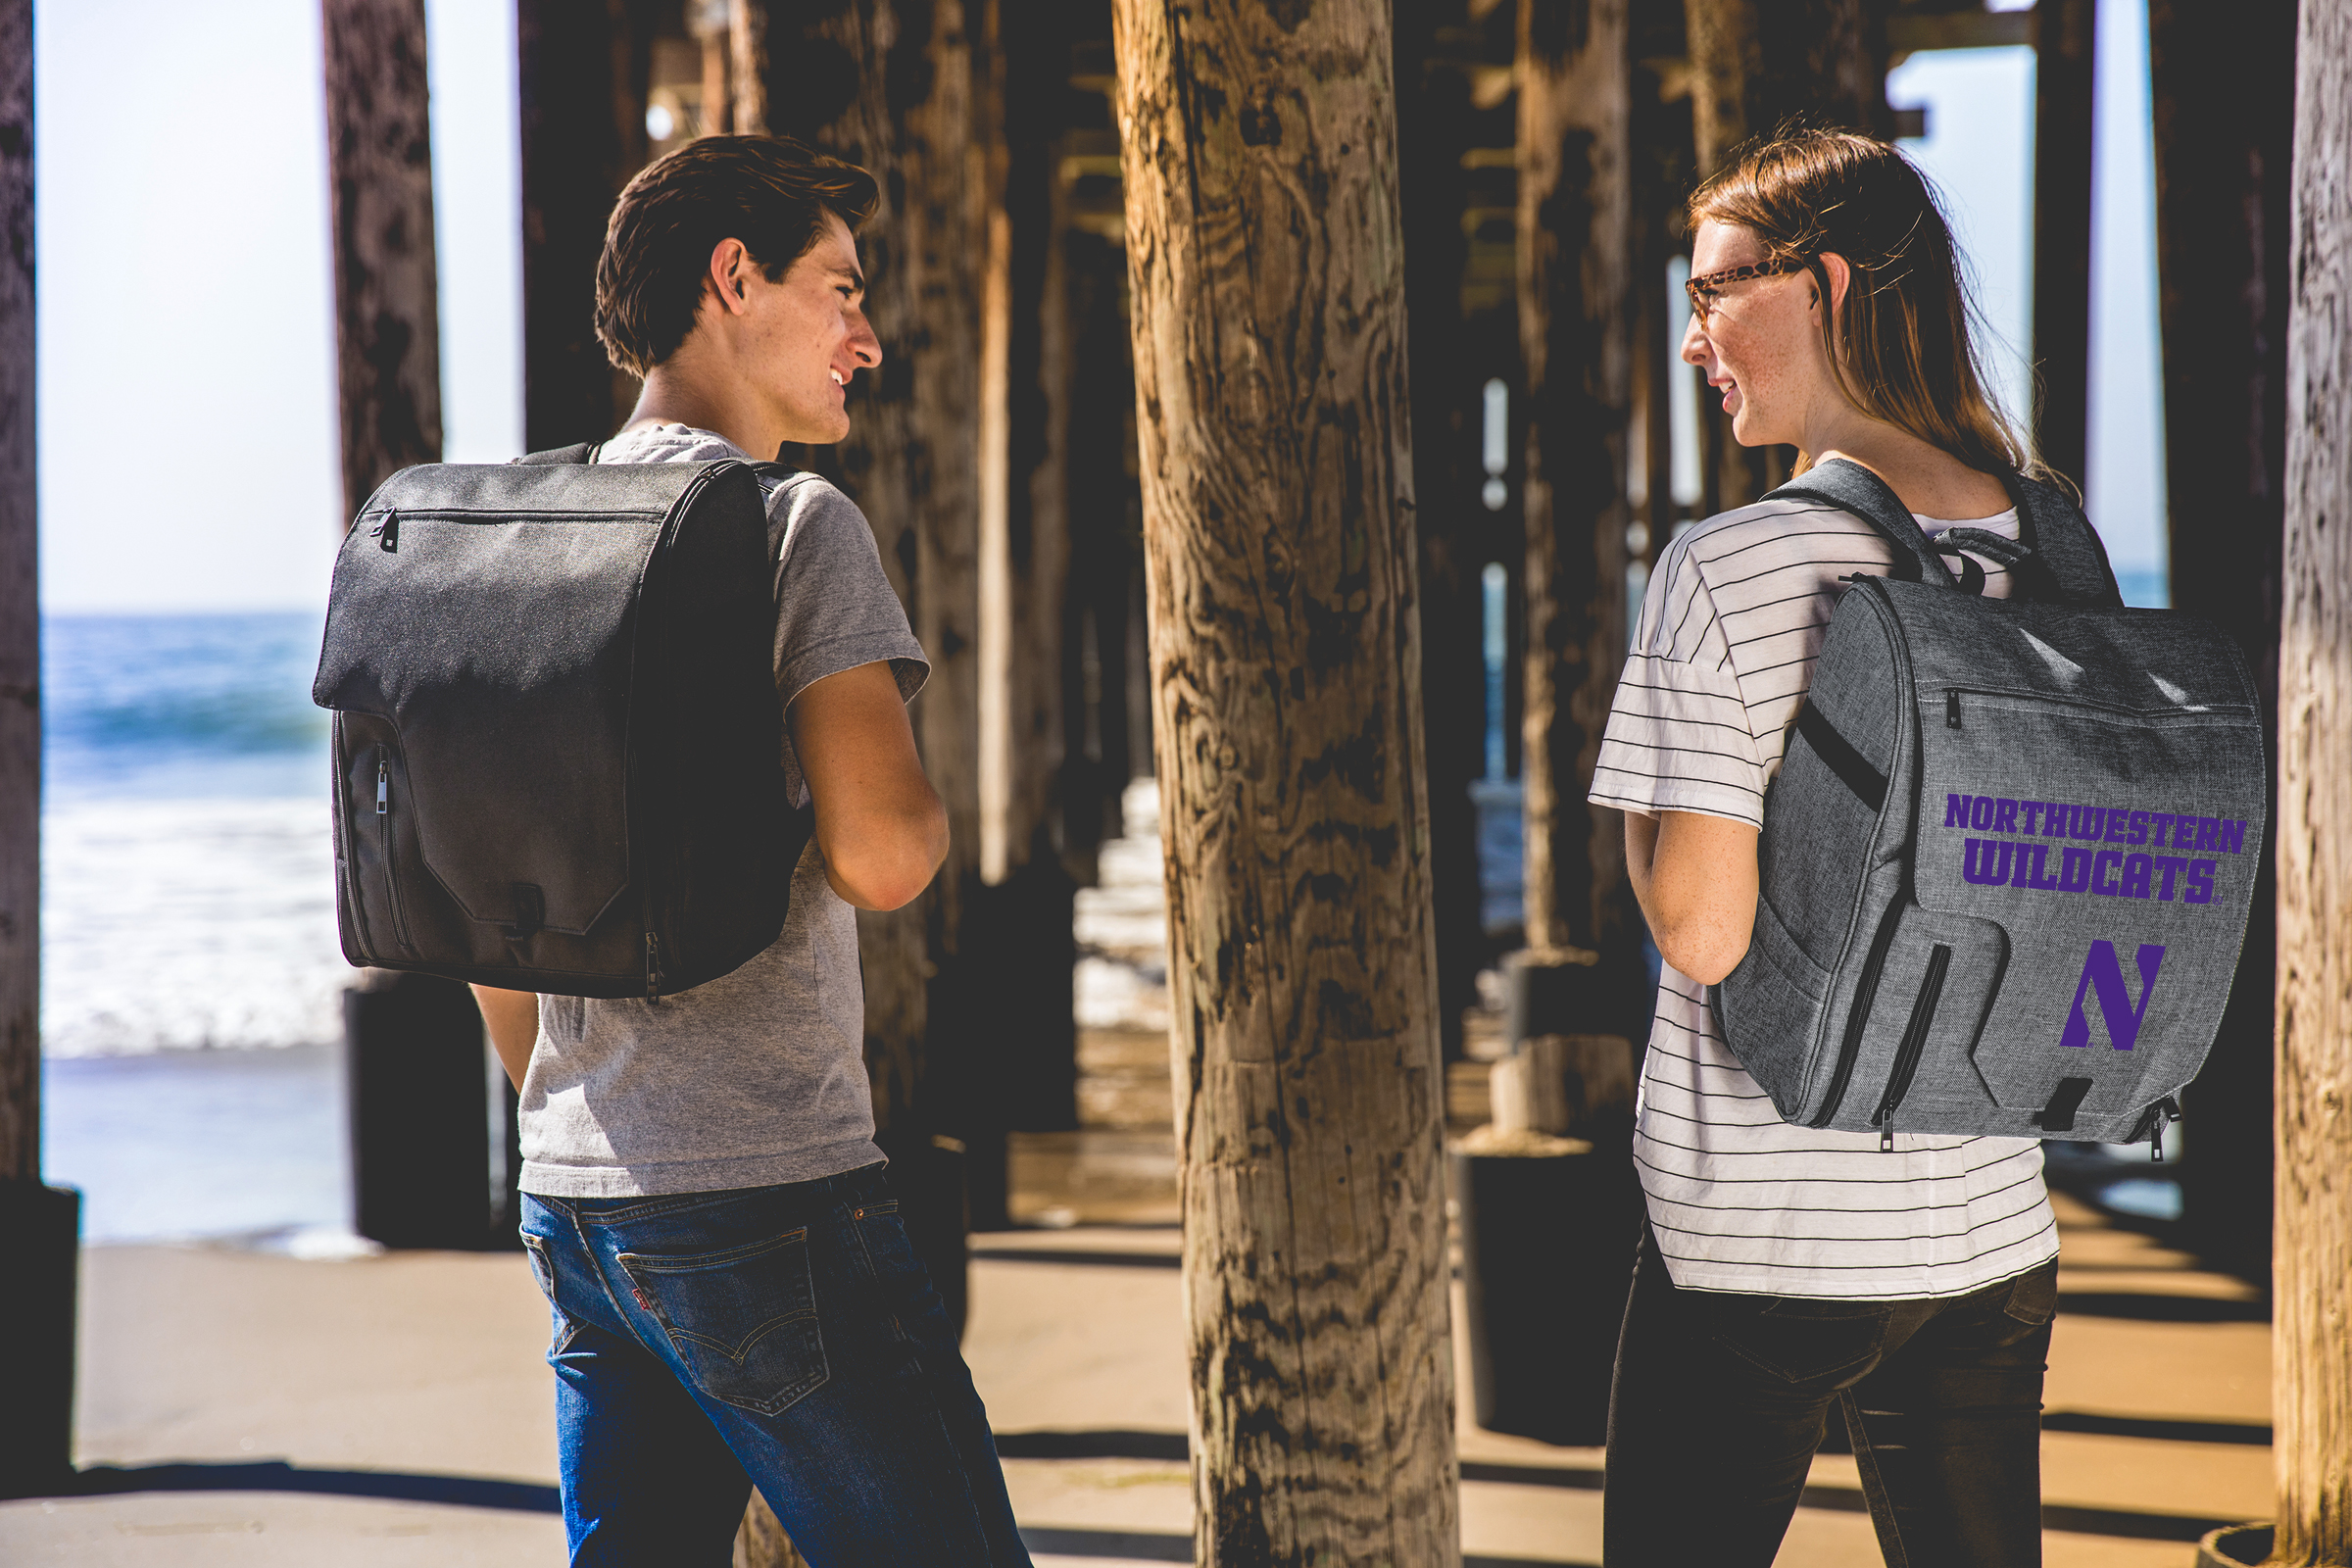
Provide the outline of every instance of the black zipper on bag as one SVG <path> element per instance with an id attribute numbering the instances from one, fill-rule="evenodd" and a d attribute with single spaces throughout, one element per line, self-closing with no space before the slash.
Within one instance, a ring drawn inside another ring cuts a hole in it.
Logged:
<path id="1" fill-rule="evenodd" d="M 1896 930 L 1904 902 L 1899 893 L 1881 921 L 1862 971 L 1834 1072 L 1823 1106 L 1806 1125 L 1817 1128 L 1828 1126 L 1836 1115 L 1848 1089 L 1886 956 Z"/>
<path id="2" fill-rule="evenodd" d="M 396 938 L 403 951 L 415 952 L 407 931 L 394 856 L 394 831 L 391 810 L 388 748 L 379 747 L 374 810 L 377 820 L 379 847 L 388 903 Z"/>
<path id="3" fill-rule="evenodd" d="M 1924 1050 L 1952 955 L 1952 948 L 1938 943 L 1933 947 L 1925 974 L 1879 1106 L 1873 1114 L 1872 1123 L 1882 1128 L 1882 1152 L 1892 1151 L 1893 1115 L 1907 1094 Z"/>

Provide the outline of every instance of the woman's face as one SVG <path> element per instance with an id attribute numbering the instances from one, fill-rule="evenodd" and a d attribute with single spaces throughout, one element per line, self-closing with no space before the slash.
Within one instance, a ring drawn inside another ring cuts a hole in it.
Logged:
<path id="1" fill-rule="evenodd" d="M 1822 397 L 1838 398 L 1829 364 L 1816 282 L 1809 270 L 1730 282 L 1713 291 L 1704 317 L 1694 310 L 1682 342 L 1682 359 L 1701 368 L 1732 418 L 1735 437 L 1741 445 L 1801 444 L 1808 413 Z M 1691 271 L 1693 278 L 1767 261 L 1766 247 L 1751 229 L 1709 220 L 1700 222 L 1693 238 Z"/>

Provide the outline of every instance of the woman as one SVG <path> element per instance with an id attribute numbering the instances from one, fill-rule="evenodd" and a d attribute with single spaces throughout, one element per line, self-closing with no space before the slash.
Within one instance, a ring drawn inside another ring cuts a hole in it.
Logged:
<path id="1" fill-rule="evenodd" d="M 1618 1354 L 1609 1442 L 1605 1535 L 1608 1564 L 1771 1564 L 1835 1403 L 1842 1409 L 1886 1562 L 1904 1568 L 2039 1563 L 2038 1407 L 2055 1290 L 2057 1237 L 2034 1140 L 1896 1133 L 1888 1152 L 1878 1136 L 1788 1126 L 1724 1044 L 1703 998 L 1744 956 L 1756 907 L 1761 808 L 1845 575 L 1887 572 L 1892 553 L 1868 523 L 1819 502 L 1770 499 L 1709 519 L 1675 539 L 1650 582 L 1590 796 L 1625 811 L 1630 874 L 1665 964 L 1641 1099 L 1636 1152 L 1649 1212 Z M 1692 197 L 1692 314 L 1682 357 L 1704 369 L 1742 445 L 1793 444 L 1803 466 L 1842 457 L 1875 470 L 1933 534 L 1964 524 L 2016 538 L 2020 523 L 1997 472 L 2035 468 L 2027 446 L 1985 397 L 1950 233 L 1924 179 L 1889 145 L 1851 134 L 1806 131 L 1754 148 Z M 1987 596 L 2012 586 L 1999 562 L 1983 561 Z"/>

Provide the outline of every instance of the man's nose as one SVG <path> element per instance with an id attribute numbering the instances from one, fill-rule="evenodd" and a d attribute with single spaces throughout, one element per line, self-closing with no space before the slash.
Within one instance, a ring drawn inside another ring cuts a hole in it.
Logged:
<path id="1" fill-rule="evenodd" d="M 855 315 L 849 338 L 849 347 L 854 357 L 865 368 L 875 368 L 882 362 L 882 352 L 878 338 L 866 318 L 859 312 Z"/>

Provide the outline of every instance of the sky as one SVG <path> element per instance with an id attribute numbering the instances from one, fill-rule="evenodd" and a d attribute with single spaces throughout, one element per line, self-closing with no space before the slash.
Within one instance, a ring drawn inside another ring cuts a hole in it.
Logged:
<path id="1" fill-rule="evenodd" d="M 335 442 L 331 278 L 317 0 L 35 0 L 42 591 L 45 610 L 68 612 L 322 609 L 342 514 Z M 519 232 L 511 6 L 492 0 L 428 0 L 446 457 L 451 461 L 499 462 L 520 450 Z M 2144 0 L 2100 0 L 2099 162 L 2094 188 L 2093 410 L 2086 499 L 2121 570 L 2163 562 L 2160 381 L 2156 371 L 2152 169 L 2147 143 Z M 1914 55 L 1888 80 L 1892 101 L 1928 107 L 1929 136 L 1906 147 L 1945 192 L 2000 349 L 1996 378 L 2017 406 L 2030 324 L 2032 51 L 2009 48 Z"/>

